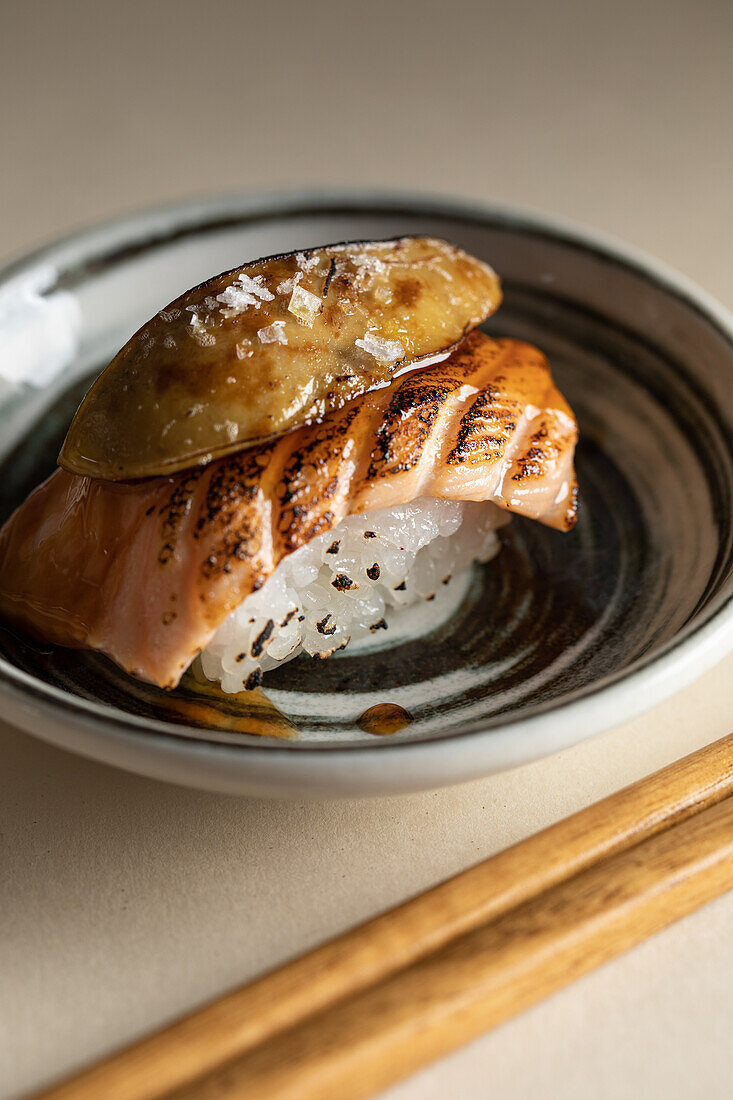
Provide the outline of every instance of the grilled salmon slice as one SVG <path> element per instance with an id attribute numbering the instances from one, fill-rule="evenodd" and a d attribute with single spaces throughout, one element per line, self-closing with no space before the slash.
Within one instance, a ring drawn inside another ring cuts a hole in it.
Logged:
<path id="1" fill-rule="evenodd" d="M 57 470 L 11 517 L 0 532 L 0 614 L 6 620 L 53 643 L 101 650 L 133 676 L 171 688 L 231 611 L 266 581 L 283 557 L 339 523 L 347 515 L 402 504 L 421 496 L 466 500 L 486 500 L 564 531 L 571 528 L 576 517 L 577 492 L 573 461 L 578 429 L 573 413 L 554 384 L 545 356 L 529 345 L 512 340 L 494 340 L 474 330 L 445 362 L 405 374 L 385 389 L 371 392 L 327 416 L 319 425 L 302 428 L 271 442 L 174 475 L 129 483 L 102 481 Z"/>

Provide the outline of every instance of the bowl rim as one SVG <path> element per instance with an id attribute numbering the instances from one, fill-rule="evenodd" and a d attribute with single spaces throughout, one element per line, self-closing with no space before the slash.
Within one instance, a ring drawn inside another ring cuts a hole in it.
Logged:
<path id="1" fill-rule="evenodd" d="M 329 794 L 334 784 L 340 793 L 384 793 L 444 785 L 509 767 L 561 749 L 636 716 L 682 689 L 733 650 L 733 593 L 704 622 L 689 624 L 655 652 L 583 689 L 577 696 L 549 702 L 530 714 L 486 727 L 479 719 L 447 734 L 427 735 L 404 743 L 376 738 L 373 743 L 275 742 L 229 744 L 201 739 L 201 732 L 143 718 L 77 696 L 37 680 L 0 656 L 0 687 L 8 705 L 8 719 L 40 737 L 68 747 L 70 731 L 74 732 L 77 752 L 165 779 L 175 772 L 176 781 L 218 790 L 242 790 L 244 775 L 237 775 L 237 763 L 251 780 L 250 789 L 263 790 L 262 782 L 282 786 L 276 775 L 288 759 L 299 774 L 287 786 L 312 784 L 311 794 Z M 43 265 L 62 273 L 111 264 L 132 249 L 146 250 L 201 231 L 301 214 L 407 213 L 458 219 L 474 225 L 490 224 L 516 232 L 545 236 L 630 270 L 699 312 L 733 348 L 733 314 L 692 280 L 638 249 L 578 223 L 525 208 L 420 192 L 346 189 L 232 193 L 170 203 L 84 228 L 40 247 L 0 269 L 0 286 Z M 413 770 L 421 753 L 426 770 L 413 782 L 385 775 L 378 762 L 386 749 L 393 764 L 408 762 Z M 338 768 L 347 762 L 363 771 L 359 781 L 344 782 Z M 175 758 L 185 758 L 203 773 L 193 780 L 188 767 L 172 767 Z M 125 746 L 146 762 L 144 768 L 131 764 Z M 51 722 L 45 733 L 37 728 L 38 716 Z"/>

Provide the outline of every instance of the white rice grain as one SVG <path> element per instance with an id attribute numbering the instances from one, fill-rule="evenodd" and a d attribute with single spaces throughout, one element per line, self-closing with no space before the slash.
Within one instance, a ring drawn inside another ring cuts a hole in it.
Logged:
<path id="1" fill-rule="evenodd" d="M 488 561 L 500 549 L 495 530 L 506 522 L 506 513 L 493 504 L 420 498 L 406 505 L 348 517 L 340 525 L 286 557 L 261 589 L 247 597 L 225 620 L 197 661 L 195 671 L 220 684 L 225 692 L 235 692 L 258 685 L 264 672 L 304 652 L 324 659 L 349 643 L 389 629 L 390 617 L 395 610 L 434 596 L 439 587 L 477 561 Z"/>

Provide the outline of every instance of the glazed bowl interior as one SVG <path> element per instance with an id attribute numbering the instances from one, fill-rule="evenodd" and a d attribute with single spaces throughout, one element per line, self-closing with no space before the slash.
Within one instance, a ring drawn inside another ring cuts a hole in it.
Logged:
<path id="1" fill-rule="evenodd" d="M 586 699 L 602 700 L 575 739 L 625 716 L 614 702 L 613 686 L 639 676 L 672 651 L 693 644 L 695 635 L 714 621 L 721 625 L 718 646 L 730 645 L 730 603 L 733 580 L 731 501 L 733 482 L 733 345 L 725 316 L 664 272 L 576 233 L 527 216 L 424 200 L 344 197 L 329 199 L 218 200 L 159 212 L 81 235 L 17 266 L 5 278 L 27 278 L 43 266 L 47 269 L 44 297 L 80 308 L 81 325 L 70 335 L 71 351 L 42 384 L 5 384 L 0 396 L 0 520 L 52 469 L 60 442 L 84 388 L 138 326 L 177 295 L 210 275 L 258 256 L 341 240 L 424 233 L 445 237 L 491 263 L 502 276 L 505 302 L 486 330 L 535 342 L 547 354 L 560 387 L 577 413 L 582 434 L 576 460 L 581 489 L 579 523 L 569 536 L 516 517 L 506 530 L 499 558 L 473 571 L 442 615 L 418 617 L 413 632 L 321 663 L 302 656 L 266 676 L 268 702 L 296 733 L 289 739 L 262 738 L 250 732 L 264 704 L 192 698 L 190 685 L 170 694 L 132 681 L 101 656 L 39 645 L 5 630 L 0 635 L 0 675 L 17 696 L 32 697 L 112 728 L 274 753 L 388 748 L 465 739 L 511 728 L 523 740 L 512 760 L 546 751 L 532 741 L 537 719 Z M 364 709 L 387 700 L 407 709 L 412 723 L 389 739 L 368 735 L 358 725 Z"/>

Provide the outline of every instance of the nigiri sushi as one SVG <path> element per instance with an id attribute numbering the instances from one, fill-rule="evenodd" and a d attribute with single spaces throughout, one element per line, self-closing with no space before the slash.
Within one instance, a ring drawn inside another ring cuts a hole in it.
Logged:
<path id="1" fill-rule="evenodd" d="M 475 560 L 488 560 L 498 549 L 496 531 L 514 511 L 566 532 L 576 520 L 577 490 L 573 461 L 578 429 L 573 413 L 554 384 L 546 359 L 535 347 L 509 339 L 494 340 L 474 328 L 443 361 L 411 370 L 332 406 L 311 423 L 185 469 L 128 482 L 58 469 L 12 516 L 0 533 L 0 615 L 22 628 L 61 645 L 90 647 L 106 654 L 130 674 L 166 688 L 174 687 L 195 658 L 200 672 L 229 692 L 258 685 L 264 672 L 303 650 L 324 658 L 360 635 L 389 628 L 390 608 L 432 596 L 440 584 Z"/>

